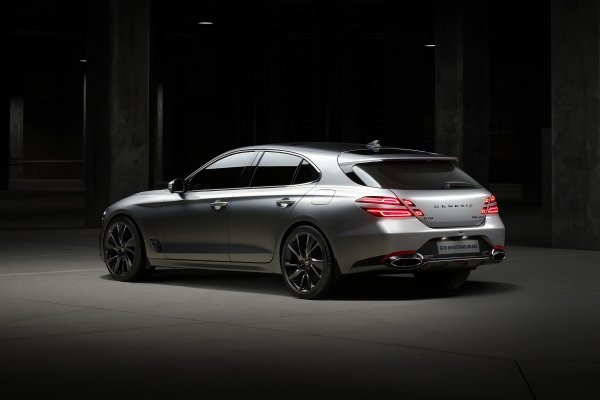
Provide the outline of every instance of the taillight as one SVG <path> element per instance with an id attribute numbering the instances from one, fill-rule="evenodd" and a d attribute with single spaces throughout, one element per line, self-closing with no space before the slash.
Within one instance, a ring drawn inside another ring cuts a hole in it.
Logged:
<path id="1" fill-rule="evenodd" d="M 407 201 L 401 202 L 397 197 L 385 196 L 366 196 L 355 201 L 368 213 L 378 217 L 388 217 L 397 218 L 417 216 L 424 216 L 423 212 L 419 210 L 411 210 L 405 205 Z"/>
<path id="2" fill-rule="evenodd" d="M 400 205 L 400 203 L 399 199 L 395 197 L 373 196 L 366 196 L 368 197 L 363 197 L 355 201 L 359 203 L 374 204 L 381 204 Z"/>
<path id="3" fill-rule="evenodd" d="M 410 217 L 413 215 L 412 214 L 409 210 L 405 209 L 401 210 L 381 209 L 366 209 L 364 210 L 371 214 L 380 217 Z"/>
<path id="4" fill-rule="evenodd" d="M 496 198 L 494 195 L 490 195 L 492 196 L 486 198 L 484 201 L 484 206 L 481 211 L 481 214 L 497 214 L 499 213 L 499 209 L 496 203 Z"/>

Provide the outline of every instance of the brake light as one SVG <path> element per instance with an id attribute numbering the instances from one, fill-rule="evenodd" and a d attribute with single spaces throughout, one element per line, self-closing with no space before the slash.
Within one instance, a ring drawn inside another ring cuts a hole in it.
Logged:
<path id="1" fill-rule="evenodd" d="M 400 203 L 399 199 L 394 197 L 374 196 L 366 196 L 368 197 L 363 197 L 355 201 L 359 203 L 376 204 L 383 204 L 400 205 Z"/>
<path id="2" fill-rule="evenodd" d="M 415 208 L 416 206 L 416 204 L 412 201 L 408 199 L 403 199 L 402 202 L 408 209 L 412 211 L 413 215 L 417 217 L 422 217 L 424 216 L 424 212 L 419 209 Z"/>
<path id="3" fill-rule="evenodd" d="M 355 200 L 365 211 L 372 215 L 379 217 L 390 217 L 394 218 L 411 217 L 415 214 L 398 199 L 399 198 L 388 196 L 368 196 Z"/>
<path id="4" fill-rule="evenodd" d="M 371 214 L 380 217 L 411 217 L 412 213 L 407 209 L 401 209 L 397 210 L 389 209 L 368 209 L 364 210 Z"/>
<path id="5" fill-rule="evenodd" d="M 486 198 L 484 201 L 484 206 L 481 211 L 481 214 L 497 214 L 499 213 L 499 209 L 496 203 L 496 198 L 494 195 L 490 195 L 492 196 Z"/>

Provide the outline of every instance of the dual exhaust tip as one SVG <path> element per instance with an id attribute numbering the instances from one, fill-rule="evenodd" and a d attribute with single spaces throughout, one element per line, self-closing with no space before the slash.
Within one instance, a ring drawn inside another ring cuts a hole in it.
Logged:
<path id="1" fill-rule="evenodd" d="M 424 259 L 422 255 L 418 253 L 414 253 L 406 256 L 398 256 L 390 258 L 390 265 L 397 268 L 404 269 L 410 269 L 415 268 L 420 266 L 424 263 Z"/>
<path id="2" fill-rule="evenodd" d="M 498 249 L 493 249 L 490 254 L 490 258 L 492 261 L 497 263 L 502 261 L 506 258 L 506 254 L 504 250 Z"/>
<path id="3" fill-rule="evenodd" d="M 408 255 L 402 256 L 398 256 L 390 257 L 389 264 L 394 267 L 401 269 L 413 269 L 419 267 L 425 263 L 424 257 L 419 253 L 416 253 Z M 496 263 L 502 262 L 506 257 L 506 252 L 501 249 L 493 249 L 489 256 L 490 260 Z"/>

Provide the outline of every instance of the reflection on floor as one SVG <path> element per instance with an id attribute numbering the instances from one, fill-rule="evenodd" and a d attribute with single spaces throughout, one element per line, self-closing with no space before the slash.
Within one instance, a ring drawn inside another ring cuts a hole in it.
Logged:
<path id="1" fill-rule="evenodd" d="M 278 276 L 183 270 L 159 270 L 148 282 L 128 284 L 110 280 L 97 252 L 97 231 L 81 229 L 0 230 L 0 349 L 3 398 L 178 398 L 183 397 L 304 399 L 308 398 L 383 399 L 435 398 L 452 399 L 597 399 L 600 392 L 600 345 L 600 315 L 596 307 L 600 302 L 600 253 L 508 246 L 509 258 L 504 264 L 482 267 L 473 273 L 464 289 L 449 296 L 423 291 L 410 276 L 358 276 L 343 280 L 329 300 L 303 301 L 290 297 Z"/>

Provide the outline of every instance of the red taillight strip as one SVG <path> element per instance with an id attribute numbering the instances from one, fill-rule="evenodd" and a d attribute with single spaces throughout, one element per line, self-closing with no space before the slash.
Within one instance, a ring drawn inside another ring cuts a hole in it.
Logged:
<path id="1" fill-rule="evenodd" d="M 380 217 L 411 217 L 412 213 L 407 209 L 366 209 L 364 210 L 371 214 Z"/>
<path id="2" fill-rule="evenodd" d="M 484 201 L 484 206 L 481 210 L 481 214 L 497 214 L 499 213 L 499 209 L 496 203 L 496 197 L 493 195 L 489 196 L 491 197 L 487 197 Z"/>
<path id="3" fill-rule="evenodd" d="M 422 217 L 424 216 L 424 212 L 419 209 L 416 209 L 416 204 L 412 201 L 408 199 L 402 199 L 401 201 L 408 209 L 412 211 L 413 215 L 417 217 Z"/>
<path id="4" fill-rule="evenodd" d="M 376 204 L 382 204 L 399 205 L 401 204 L 399 200 L 396 197 L 376 196 L 365 196 L 355 201 L 359 203 Z"/>
<path id="5" fill-rule="evenodd" d="M 406 199 L 402 200 L 396 197 L 386 196 L 366 196 L 356 200 L 357 203 L 360 203 L 362 208 L 367 212 L 378 217 L 391 217 L 400 218 L 416 216 L 417 217 L 423 217 L 424 215 L 423 211 L 409 207 L 416 205 L 411 201 Z M 378 206 L 378 208 L 367 208 L 362 205 L 367 205 Z"/>
<path id="6" fill-rule="evenodd" d="M 386 196 L 368 196 L 355 200 L 364 210 L 372 215 L 379 217 L 390 217 L 397 218 L 412 217 L 413 215 L 409 208 L 404 205 L 401 200 L 396 197 Z"/>

